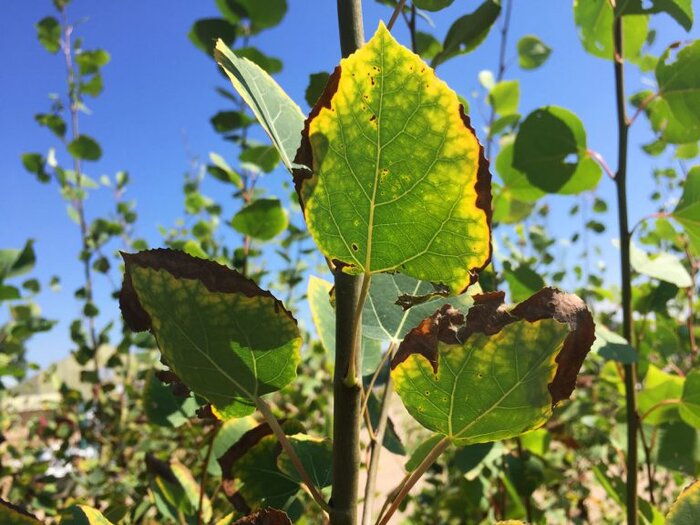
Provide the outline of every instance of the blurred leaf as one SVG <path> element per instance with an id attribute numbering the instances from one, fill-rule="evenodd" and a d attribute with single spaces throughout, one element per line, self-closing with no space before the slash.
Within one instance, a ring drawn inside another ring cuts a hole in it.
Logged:
<path id="1" fill-rule="evenodd" d="M 690 486 L 686 487 L 673 504 L 670 509 L 666 519 L 666 525 L 694 525 L 700 522 L 700 481 L 694 481 Z"/>
<path id="2" fill-rule="evenodd" d="M 644 414 L 651 409 L 660 403 L 670 400 L 680 400 L 683 388 L 683 378 L 663 371 L 654 365 L 650 364 L 647 371 L 644 381 L 644 386 L 638 395 L 638 408 L 640 415 Z M 660 406 L 652 411 L 644 418 L 644 422 L 653 425 L 658 425 L 665 422 L 676 421 L 679 419 L 678 404 L 669 404 L 664 406 Z"/>
<path id="3" fill-rule="evenodd" d="M 110 61 L 110 56 L 108 52 L 100 49 L 95 50 L 82 51 L 74 57 L 78 66 L 81 75 L 88 75 L 98 73 L 100 69 Z"/>
<path id="4" fill-rule="evenodd" d="M 413 5 L 420 9 L 423 9 L 429 11 L 437 11 L 449 6 L 455 1 L 453 0 L 413 0 Z"/>
<path id="5" fill-rule="evenodd" d="M 220 111 L 213 116 L 210 121 L 215 130 L 219 133 L 223 133 L 238 129 L 247 127 L 255 123 L 255 120 L 250 118 L 245 112 L 239 111 Z"/>
<path id="6" fill-rule="evenodd" d="M 415 31 L 415 37 L 416 51 L 423 59 L 427 61 L 431 60 L 443 50 L 442 45 L 433 35 L 419 31 Z"/>
<path id="7" fill-rule="evenodd" d="M 692 476 L 696 475 L 696 466 L 700 458 L 700 447 L 698 441 L 698 431 L 681 421 L 660 425 L 657 440 L 657 446 L 655 451 L 656 463 L 668 469 L 674 470 Z"/>
<path id="8" fill-rule="evenodd" d="M 514 147 L 512 142 L 502 146 L 495 163 L 496 169 L 509 193 L 511 194 L 513 198 L 524 202 L 535 202 L 546 195 L 546 192 L 535 186 L 530 182 L 525 174 L 513 167 L 513 153 Z"/>
<path id="9" fill-rule="evenodd" d="M 215 57 L 217 61 L 229 77 L 235 89 L 253 111 L 262 127 L 267 132 L 278 151 L 284 165 L 290 172 L 301 140 L 301 132 L 304 126 L 305 117 L 299 108 L 267 73 L 254 63 L 244 58 L 239 58 L 222 42 L 217 42 Z"/>
<path id="10" fill-rule="evenodd" d="M 693 23 L 693 17 L 692 0 L 626 0 L 620 4 L 623 15 L 638 14 L 652 14 L 664 12 L 668 14 L 676 20 L 687 32 L 691 30 Z"/>
<path id="11" fill-rule="evenodd" d="M 283 20 L 287 10 L 287 5 L 286 0 L 224 0 L 230 10 L 234 12 L 240 17 L 249 20 L 250 24 L 249 31 L 254 34 L 277 25 Z"/>
<path id="12" fill-rule="evenodd" d="M 0 498 L 0 522 L 4 525 L 40 525 L 41 523 L 36 517 L 19 507 L 11 504 Z"/>
<path id="13" fill-rule="evenodd" d="M 529 216 L 534 208 L 534 204 L 530 202 L 524 202 L 514 196 L 512 191 L 507 187 L 496 188 L 493 200 L 493 214 L 492 219 L 494 223 L 513 224 L 519 223 Z"/>
<path id="14" fill-rule="evenodd" d="M 543 278 L 529 266 L 525 264 L 520 264 L 513 270 L 509 263 L 507 268 L 504 267 L 504 276 L 509 288 L 511 301 L 520 302 L 525 300 L 545 286 Z"/>
<path id="15" fill-rule="evenodd" d="M 519 80 L 511 80 L 509 81 L 502 81 L 493 86 L 489 92 L 488 98 L 490 103 L 497 114 L 504 116 L 517 113 L 520 96 Z"/>
<path id="16" fill-rule="evenodd" d="M 207 169 L 208 173 L 223 182 L 231 183 L 241 190 L 243 185 L 240 175 L 230 167 L 223 157 L 216 153 L 210 152 L 209 156 L 210 160 L 213 164 L 213 166 L 208 166 Z"/>
<path id="17" fill-rule="evenodd" d="M 696 138 L 700 138 L 700 40 L 696 40 L 681 48 L 681 43 L 672 44 L 660 58 L 656 68 L 656 76 L 659 86 L 660 95 L 667 104 L 675 119 Z M 683 142 L 691 142 L 690 139 Z"/>
<path id="18" fill-rule="evenodd" d="M 630 263 L 633 269 L 637 272 L 647 276 L 674 284 L 680 288 L 686 288 L 692 286 L 693 282 L 688 272 L 678 258 L 672 254 L 667 252 L 658 253 L 654 258 L 650 257 L 647 253 L 630 243 Z"/>
<path id="19" fill-rule="evenodd" d="M 683 386 L 679 411 L 681 418 L 687 423 L 696 428 L 700 428 L 700 370 L 692 370 L 686 377 Z"/>
<path id="20" fill-rule="evenodd" d="M 61 27 L 57 19 L 53 17 L 45 17 L 36 24 L 37 36 L 40 43 L 44 46 L 46 50 L 52 53 L 57 53 L 60 49 Z"/>
<path id="21" fill-rule="evenodd" d="M 692 246 L 695 253 L 700 253 L 700 166 L 695 166 L 690 169 L 686 178 L 683 184 L 683 193 L 680 200 L 672 213 L 672 217 L 682 225 L 690 240 Z"/>
<path id="22" fill-rule="evenodd" d="M 146 377 L 143 393 L 143 404 L 146 415 L 151 423 L 160 426 L 177 428 L 184 424 L 195 415 L 198 405 L 194 398 L 190 395 L 185 396 L 177 395 L 173 392 L 172 387 L 164 384 L 156 377 L 155 372 L 151 369 Z"/>
<path id="23" fill-rule="evenodd" d="M 292 525 L 292 522 L 285 512 L 271 508 L 259 510 L 251 514 L 241 518 L 232 523 L 230 522 L 223 523 L 217 522 L 217 525 Z"/>
<path id="24" fill-rule="evenodd" d="M 266 241 L 272 239 L 281 233 L 287 228 L 288 222 L 288 215 L 278 199 L 258 199 L 238 212 L 232 219 L 232 226 L 241 233 L 257 239 Z"/>
<path id="25" fill-rule="evenodd" d="M 486 38 L 492 26 L 499 16 L 501 9 L 500 3 L 496 0 L 485 0 L 475 11 L 459 18 L 452 24 L 445 38 L 442 51 L 435 56 L 431 63 L 431 67 L 435 68 L 440 64 L 455 56 L 473 51 Z"/>
<path id="26" fill-rule="evenodd" d="M 222 40 L 226 45 L 231 46 L 235 40 L 238 33 L 238 28 L 225 19 L 214 18 L 198 20 L 194 23 L 188 35 L 190 40 L 195 46 L 209 55 L 213 55 L 218 40 Z"/>
<path id="27" fill-rule="evenodd" d="M 258 169 L 266 173 L 272 172 L 280 161 L 280 157 L 277 149 L 273 146 L 264 146 L 251 146 L 241 152 L 239 158 L 241 162 L 254 166 L 254 169 Z"/>
<path id="28" fill-rule="evenodd" d="M 605 59 L 612 60 L 614 51 L 613 38 L 613 28 L 614 12 L 609 0 L 574 0 L 574 17 L 584 49 L 590 54 Z M 648 32 L 649 17 L 643 15 L 625 16 L 623 27 L 623 46 L 625 59 L 632 61 L 639 59 L 641 51 L 644 45 Z"/>
<path id="29" fill-rule="evenodd" d="M 56 114 L 39 114 L 35 115 L 36 122 L 43 126 L 48 127 L 57 137 L 62 138 L 65 136 L 66 130 L 66 124 L 62 117 Z"/>
<path id="30" fill-rule="evenodd" d="M 303 434 L 294 434 L 288 438 L 298 457 L 315 486 L 321 489 L 332 485 L 332 469 L 333 453 L 332 442 L 328 439 L 322 439 Z M 287 454 L 280 454 L 277 459 L 277 465 L 280 471 L 298 482 L 302 483 L 301 477 Z"/>
<path id="31" fill-rule="evenodd" d="M 25 245 L 22 250 L 12 249 L 4 249 L 0 250 L 0 284 L 6 279 L 25 274 L 32 270 L 36 263 L 36 257 L 33 246 L 34 241 L 30 239 L 26 241 Z"/>
<path id="32" fill-rule="evenodd" d="M 25 169 L 30 173 L 34 174 L 40 182 L 45 183 L 50 182 L 51 176 L 45 171 L 45 159 L 39 153 L 26 153 L 21 156 L 22 163 Z"/>
<path id="33" fill-rule="evenodd" d="M 548 58 L 552 50 L 537 37 L 533 35 L 528 35 L 521 38 L 518 42 L 517 47 L 520 68 L 528 70 L 535 69 L 541 66 Z"/>
<path id="34" fill-rule="evenodd" d="M 322 94 L 330 76 L 327 72 L 323 72 L 310 74 L 309 80 L 309 84 L 305 92 L 305 100 L 310 107 L 313 107 Z"/>
<path id="35" fill-rule="evenodd" d="M 625 338 L 610 330 L 599 322 L 596 326 L 596 338 L 591 350 L 607 360 L 611 360 L 626 364 L 637 362 L 638 358 L 635 350 L 628 342 Z"/>
<path id="36" fill-rule="evenodd" d="M 267 56 L 256 48 L 252 47 L 247 47 L 243 48 L 238 48 L 235 50 L 236 56 L 247 59 L 256 64 L 264 70 L 270 75 L 281 72 L 283 68 L 283 64 L 282 61 L 276 58 Z"/>
<path id="37" fill-rule="evenodd" d="M 102 151 L 98 143 L 94 139 L 82 133 L 79 137 L 70 142 L 67 148 L 69 153 L 73 156 L 80 159 L 92 161 L 96 161 L 100 159 L 102 155 Z"/>
<path id="38" fill-rule="evenodd" d="M 112 525 L 112 523 L 105 518 L 99 510 L 85 505 L 77 505 L 71 507 L 62 515 L 60 523 L 62 525 Z"/>

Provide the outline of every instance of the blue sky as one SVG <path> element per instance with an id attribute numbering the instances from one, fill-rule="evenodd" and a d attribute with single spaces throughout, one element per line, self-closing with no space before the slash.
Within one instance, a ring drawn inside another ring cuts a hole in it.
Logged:
<path id="1" fill-rule="evenodd" d="M 93 115 L 81 117 L 81 130 L 100 141 L 104 155 L 99 162 L 85 164 L 85 172 L 95 178 L 124 169 L 130 172 L 133 181 L 127 197 L 137 200 L 139 219 L 136 234 L 159 246 L 158 225 L 169 226 L 182 214 L 182 178 L 190 160 L 186 149 L 202 158 L 214 150 L 234 161 L 234 154 L 212 129 L 208 119 L 226 104 L 213 88 L 228 85 L 211 60 L 189 42 L 187 34 L 195 19 L 217 15 L 214 0 L 166 2 L 162 0 L 105 2 L 74 1 L 69 8 L 72 21 L 83 20 L 77 30 L 87 48 L 101 47 L 109 51 L 112 59 L 104 71 L 104 93 L 89 105 Z M 41 185 L 21 167 L 20 154 L 32 151 L 46 153 L 49 147 L 57 145 L 51 134 L 34 123 L 33 114 L 49 110 L 48 92 L 64 92 L 65 72 L 61 56 L 48 54 L 36 40 L 34 23 L 53 12 L 50 0 L 4 2 L 0 26 L 0 48 L 3 52 L 3 69 L 0 87 L 0 248 L 21 247 L 27 238 L 35 238 L 38 261 L 35 275 L 45 283 L 54 273 L 62 276 L 62 292 L 44 292 L 37 298 L 47 317 L 62 320 L 52 332 L 33 339 L 29 357 L 43 365 L 66 355 L 70 348 L 66 322 L 76 316 L 80 307 L 71 295 L 82 279 L 76 258 L 80 238 L 54 185 Z M 589 147 L 601 152 L 611 166 L 615 166 L 616 137 L 612 63 L 587 55 L 580 45 L 574 24 L 571 0 L 515 0 L 509 39 L 507 77 L 521 80 L 520 112 L 524 115 L 541 105 L 560 105 L 577 113 L 586 127 Z M 310 73 L 331 70 L 339 58 L 335 4 L 332 0 L 288 0 L 289 10 L 282 24 L 257 36 L 251 43 L 284 61 L 284 71 L 275 77 L 285 90 L 306 110 L 304 95 Z M 477 51 L 450 61 L 438 68 L 438 74 L 470 101 L 476 126 L 484 126 L 473 91 L 483 95 L 477 80 L 478 72 L 497 67 L 499 36 L 495 29 Z M 645 119 L 639 119 L 631 132 L 630 187 L 631 223 L 654 210 L 648 202 L 653 166 L 667 166 L 669 158 L 651 159 L 640 152 L 639 146 L 652 138 Z M 544 67 L 533 71 L 519 71 L 515 49 L 517 40 L 527 34 L 537 35 L 554 50 Z M 699 37 L 697 26 L 688 34 L 666 15 L 656 15 L 651 22 L 658 35 L 652 51 L 657 55 L 671 41 Z M 442 38 L 453 20 L 477 7 L 478 1 L 456 0 L 451 7 L 433 16 L 435 34 Z M 554 234 L 568 236 L 565 214 L 576 198 L 552 198 Z M 366 0 L 363 15 L 368 38 L 380 19 L 389 20 L 390 9 Z M 611 203 L 606 237 L 616 237 L 613 184 L 604 177 L 597 192 Z M 89 217 L 113 207 L 109 190 L 100 190 L 86 202 Z M 653 73 L 640 76 L 629 67 L 627 79 L 629 94 L 653 82 Z M 104 292 L 97 298 L 107 317 L 117 317 L 117 305 L 108 298 L 109 283 L 101 282 Z M 280 182 L 288 176 L 281 167 L 263 183 L 281 197 Z M 213 180 L 203 188 L 206 194 L 225 201 L 229 192 Z M 408 46 L 408 33 L 400 20 L 393 34 Z M 611 248 L 609 279 L 617 281 L 616 255 Z M 430 29 L 420 20 L 418 29 Z M 575 257 L 562 249 L 562 257 Z M 600 245 L 611 246 L 605 237 Z"/>

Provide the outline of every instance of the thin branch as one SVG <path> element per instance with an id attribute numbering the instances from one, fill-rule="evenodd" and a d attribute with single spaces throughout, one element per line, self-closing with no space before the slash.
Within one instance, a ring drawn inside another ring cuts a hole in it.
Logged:
<path id="1" fill-rule="evenodd" d="M 389 21 L 387 25 L 387 30 L 391 31 L 399 15 L 403 10 L 406 0 L 400 0 L 396 6 Z"/>
<path id="2" fill-rule="evenodd" d="M 643 428 L 640 424 L 639 431 L 645 455 L 645 462 L 647 471 L 648 485 L 648 490 L 650 502 L 655 506 L 654 487 L 654 477 L 653 468 L 651 460 L 651 449 L 647 441 Z"/>
<path id="3" fill-rule="evenodd" d="M 506 68 L 506 56 L 507 40 L 511 16 L 513 0 L 505 0 L 505 4 L 504 19 L 501 28 L 501 37 L 499 55 L 499 61 L 496 80 L 497 83 L 502 81 Z M 495 120 L 495 109 L 492 104 L 488 121 L 489 134 L 487 139 L 486 148 L 486 158 L 490 160 L 491 158 L 491 151 L 493 140 L 491 129 Z"/>
<path id="4" fill-rule="evenodd" d="M 212 452 L 215 438 L 221 426 L 217 424 L 212 431 L 209 440 L 200 482 L 200 490 L 197 515 L 197 525 L 202 525 L 203 521 L 203 506 L 205 491 L 205 487 L 207 479 L 209 462 L 210 462 Z"/>
<path id="5" fill-rule="evenodd" d="M 628 127 L 632 125 L 640 114 L 644 111 L 653 100 L 660 96 L 660 92 L 656 92 L 648 96 L 640 103 L 632 117 L 628 119 L 627 123 Z"/>
<path id="6" fill-rule="evenodd" d="M 611 180 L 615 180 L 615 174 L 609 166 L 602 155 L 598 152 L 589 148 L 587 151 L 588 155 L 596 161 L 601 167 L 606 174 Z"/>

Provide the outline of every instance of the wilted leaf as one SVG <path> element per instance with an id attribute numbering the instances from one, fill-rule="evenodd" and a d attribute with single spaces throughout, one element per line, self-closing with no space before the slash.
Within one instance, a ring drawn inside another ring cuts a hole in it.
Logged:
<path id="1" fill-rule="evenodd" d="M 287 228 L 288 222 L 288 215 L 278 199 L 258 199 L 242 209 L 234 216 L 231 223 L 234 228 L 241 233 L 257 239 L 266 241 L 272 239 L 281 233 Z"/>
<path id="2" fill-rule="evenodd" d="M 237 57 L 226 45 L 222 40 L 216 44 L 215 56 L 217 61 L 229 77 L 235 89 L 252 110 L 260 124 L 270 137 L 277 150 L 284 165 L 291 171 L 293 161 L 301 140 L 301 133 L 304 126 L 304 116 L 300 109 L 265 71 L 249 60 Z"/>
<path id="3" fill-rule="evenodd" d="M 304 170 L 295 170 L 295 181 L 304 206 L 308 230 L 325 256 L 346 266 L 347 272 L 371 274 L 399 271 L 418 279 L 442 283 L 459 293 L 475 280 L 475 275 L 490 260 L 490 176 L 483 152 L 455 94 L 416 56 L 395 41 L 382 23 L 374 37 L 362 48 L 341 62 L 307 122 L 297 163 L 312 167 L 312 174 Z"/>
<path id="4" fill-rule="evenodd" d="M 272 295 L 235 271 L 211 261 L 200 259 L 172 250 L 153 250 L 134 254 L 122 254 L 127 268 L 119 303 L 128 326 L 135 331 L 151 330 L 168 365 L 191 390 L 208 400 L 222 419 L 247 415 L 253 412 L 258 397 L 283 388 L 295 378 L 300 356 L 301 338 L 294 319 Z"/>
<path id="5" fill-rule="evenodd" d="M 448 438 L 457 446 L 505 439 L 542 426 L 551 416 L 553 406 L 570 395 L 574 388 L 577 374 L 594 339 L 594 324 L 589 311 L 579 298 L 548 287 L 509 310 L 503 303 L 503 292 L 476 296 L 475 303 L 466 316 L 445 306 L 407 335 L 392 363 L 392 372 L 397 390 L 410 414 L 425 427 Z"/>
<path id="6" fill-rule="evenodd" d="M 670 509 L 666 519 L 666 525 L 694 525 L 700 522 L 700 481 L 695 481 L 690 486 L 686 487 L 673 504 Z"/>
<path id="7" fill-rule="evenodd" d="M 517 45 L 519 62 L 520 67 L 527 70 L 535 69 L 541 66 L 548 58 L 552 50 L 537 37 L 533 35 L 528 35 L 523 37 L 519 40 Z"/>
<path id="8" fill-rule="evenodd" d="M 514 145 L 512 166 L 526 175 L 530 183 L 540 189 L 552 193 L 578 193 L 596 188 L 602 174 L 600 167 L 588 156 L 585 129 L 577 116 L 568 110 L 555 106 L 548 106 L 536 110 L 526 117 L 521 126 Z"/>
<path id="9" fill-rule="evenodd" d="M 501 6 L 499 0 L 485 0 L 475 11 L 459 18 L 452 24 L 445 38 L 442 51 L 438 53 L 432 61 L 430 65 L 434 68 L 452 57 L 472 51 L 485 39 L 501 11 Z"/>

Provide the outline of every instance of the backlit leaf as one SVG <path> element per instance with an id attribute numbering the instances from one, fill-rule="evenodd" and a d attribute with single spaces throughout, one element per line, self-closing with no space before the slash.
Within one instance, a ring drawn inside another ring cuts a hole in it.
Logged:
<path id="1" fill-rule="evenodd" d="M 286 0 L 227 0 L 227 2 L 238 16 L 249 20 L 251 33 L 255 34 L 265 29 L 273 27 L 277 25 L 282 21 L 287 10 L 287 4 Z"/>
<path id="2" fill-rule="evenodd" d="M 541 66 L 548 58 L 551 53 L 551 49 L 537 37 L 533 35 L 528 35 L 523 37 L 519 40 L 517 45 L 519 62 L 520 67 L 527 70 L 535 69 Z"/>
<path id="3" fill-rule="evenodd" d="M 442 45 L 433 35 L 419 31 L 416 31 L 415 37 L 416 51 L 421 57 L 427 61 L 433 59 L 442 49 Z"/>
<path id="4" fill-rule="evenodd" d="M 683 386 L 683 378 L 663 371 L 654 365 L 649 365 L 646 376 L 644 380 L 644 388 L 638 393 L 638 409 L 640 414 L 644 414 L 659 403 L 674 399 L 679 400 L 682 394 Z M 652 411 L 644 418 L 644 422 L 649 424 L 656 425 L 666 422 L 676 421 L 679 419 L 678 404 L 669 404 L 664 406 L 659 406 Z"/>
<path id="5" fill-rule="evenodd" d="M 32 270 L 36 262 L 36 255 L 33 247 L 34 241 L 30 239 L 25 244 L 22 250 L 14 249 L 4 249 L 0 250 L 0 283 L 4 280 L 27 273 Z"/>
<path id="6" fill-rule="evenodd" d="M 636 107 L 640 107 L 642 103 L 646 103 L 644 111 L 654 131 L 659 135 L 659 140 L 663 143 L 661 144 L 665 149 L 665 143 L 678 144 L 682 144 L 694 141 L 700 139 L 700 127 L 687 127 L 672 113 L 669 105 L 665 98 L 657 96 L 649 101 L 648 98 L 656 94 L 648 90 L 644 90 L 631 97 L 631 103 Z M 650 151 L 656 153 L 658 146 L 650 146 L 645 149 Z"/>
<path id="7" fill-rule="evenodd" d="M 309 78 L 309 84 L 305 92 L 305 99 L 309 106 L 313 107 L 323 92 L 330 76 L 327 72 L 320 72 L 311 74 Z"/>
<path id="8" fill-rule="evenodd" d="M 609 0 L 574 0 L 574 18 L 579 31 L 579 36 L 586 51 L 595 56 L 612 61 L 614 52 L 613 37 L 613 30 L 614 12 Z M 634 61 L 639 58 L 648 33 L 648 25 L 649 17 L 645 15 L 635 15 L 623 17 L 623 46 L 625 59 Z"/>
<path id="9" fill-rule="evenodd" d="M 188 35 L 190 40 L 195 46 L 209 55 L 213 54 L 218 40 L 220 40 L 229 46 L 233 43 L 237 35 L 238 31 L 237 27 L 226 20 L 217 18 L 197 20 L 193 25 Z"/>
<path id="10" fill-rule="evenodd" d="M 600 167 L 588 156 L 585 130 L 579 118 L 568 110 L 555 106 L 548 106 L 536 110 L 526 117 L 521 126 L 514 144 L 513 157 L 513 167 L 525 174 L 531 184 L 542 190 L 553 193 L 573 194 L 596 188 L 602 174 Z"/>
<path id="11" fill-rule="evenodd" d="M 287 228 L 288 222 L 288 216 L 286 210 L 282 207 L 281 202 L 277 199 L 266 198 L 256 200 L 238 212 L 233 218 L 231 223 L 234 228 L 241 233 L 248 236 L 265 241 L 270 240 L 281 233 Z"/>
<path id="12" fill-rule="evenodd" d="M 77 138 L 70 142 L 67 148 L 69 153 L 73 156 L 85 160 L 96 161 L 100 159 L 102 155 L 102 151 L 98 143 L 89 136 L 82 134 Z"/>
<path id="13" fill-rule="evenodd" d="M 475 280 L 475 275 L 490 260 L 490 177 L 483 152 L 455 94 L 418 57 L 396 42 L 382 23 L 373 38 L 357 52 L 342 60 L 307 122 L 298 162 L 312 168 L 312 174 L 305 170 L 295 170 L 295 181 L 304 206 L 308 230 L 325 256 L 346 265 L 345 272 L 370 274 L 399 271 L 418 279 L 442 283 L 459 293 Z"/>
<path id="14" fill-rule="evenodd" d="M 692 370 L 686 377 L 684 382 L 679 411 L 681 418 L 687 423 L 697 428 L 700 428 L 700 370 Z"/>
<path id="15" fill-rule="evenodd" d="M 692 247 L 696 253 L 700 253 L 700 166 L 695 166 L 690 169 L 686 178 L 683 184 L 683 194 L 672 214 L 673 218 L 677 220 L 683 227 L 690 240 Z"/>
<path id="16" fill-rule="evenodd" d="M 700 523 L 700 481 L 696 481 L 689 486 L 686 487 L 673 504 L 670 509 L 666 519 L 666 525 L 692 525 Z"/>
<path id="17" fill-rule="evenodd" d="M 660 95 L 666 103 L 675 120 L 694 138 L 682 142 L 689 142 L 700 138 L 700 40 L 696 40 L 683 47 L 678 43 L 671 45 L 659 59 L 656 69 L 656 74 Z"/>
<path id="18" fill-rule="evenodd" d="M 546 192 L 531 183 L 528 179 L 527 175 L 513 167 L 513 143 L 509 143 L 502 146 L 495 163 L 496 169 L 503 182 L 504 186 L 512 196 L 514 198 L 523 202 L 535 202 L 546 195 Z M 496 212 L 499 209 L 494 205 Z"/>
<path id="19" fill-rule="evenodd" d="M 433 59 L 430 65 L 434 68 L 452 57 L 472 51 L 485 39 L 501 11 L 501 6 L 499 0 L 485 0 L 476 10 L 457 19 L 451 26 L 445 38 L 442 50 Z"/>
<path id="20" fill-rule="evenodd" d="M 397 391 L 409 412 L 417 421 L 430 430 L 447 437 L 455 444 L 462 445 L 506 439 L 542 426 L 552 414 L 552 406 L 569 397 L 574 388 L 577 374 L 594 339 L 594 325 L 589 311 L 579 298 L 547 287 L 513 308 L 505 308 L 502 291 L 477 296 L 475 306 L 465 315 L 445 306 L 407 335 L 392 362 L 392 373 Z"/>
<path id="21" fill-rule="evenodd" d="M 111 57 L 107 51 L 100 49 L 82 51 L 76 55 L 75 60 L 79 67 L 80 75 L 90 75 L 98 73 L 100 69 L 110 61 Z"/>
<path id="22" fill-rule="evenodd" d="M 272 172 L 280 161 L 280 157 L 276 148 L 272 146 L 256 145 L 247 148 L 240 153 L 239 158 L 242 163 L 246 164 L 248 169 L 259 170 L 268 173 Z"/>
<path id="23" fill-rule="evenodd" d="M 630 264 L 635 271 L 647 276 L 674 284 L 681 288 L 686 288 L 692 286 L 693 282 L 690 275 L 681 262 L 679 258 L 672 254 L 667 252 L 649 255 L 632 243 L 630 245 Z"/>
<path id="24" fill-rule="evenodd" d="M 493 86 L 489 92 L 488 98 L 490 103 L 497 114 L 504 116 L 517 113 L 520 96 L 519 80 L 511 80 L 509 81 L 502 81 Z"/>
<path id="25" fill-rule="evenodd" d="M 696 475 L 696 466 L 700 460 L 700 442 L 698 438 L 698 430 L 686 424 L 682 421 L 676 421 L 671 423 L 661 425 L 658 430 L 655 454 L 656 463 L 668 469 L 674 470 L 689 475 Z"/>
<path id="26" fill-rule="evenodd" d="M 428 11 L 437 11 L 446 7 L 452 4 L 455 0 L 413 0 L 413 5 L 420 9 L 424 9 Z"/>
<path id="27" fill-rule="evenodd" d="M 524 301 L 533 294 L 544 287 L 545 283 L 542 277 L 534 270 L 529 266 L 525 264 L 521 264 L 514 268 L 508 263 L 507 267 L 504 267 L 504 276 L 509 288 L 511 299 L 516 302 Z"/>
<path id="28" fill-rule="evenodd" d="M 665 12 L 675 19 L 687 32 L 691 30 L 693 22 L 693 17 L 692 0 L 626 0 L 620 3 L 622 11 L 625 15 L 634 14 L 651 14 Z"/>
<path id="29" fill-rule="evenodd" d="M 45 17 L 36 24 L 37 36 L 40 43 L 44 46 L 46 50 L 52 53 L 57 53 L 60 49 L 61 27 L 57 19 L 53 17 Z"/>
<path id="30" fill-rule="evenodd" d="M 300 356 L 301 339 L 294 319 L 272 295 L 235 271 L 211 261 L 200 259 L 172 250 L 153 250 L 134 254 L 123 254 L 126 265 L 124 285 L 120 297 L 120 305 L 127 324 L 134 331 L 151 330 L 168 365 L 191 390 L 208 400 L 222 419 L 247 415 L 254 412 L 257 397 L 283 388 L 295 378 Z"/>
<path id="31" fill-rule="evenodd" d="M 236 90 L 251 109 L 277 149 L 284 165 L 291 171 L 293 161 L 301 140 L 301 133 L 304 126 L 304 116 L 300 109 L 265 71 L 248 59 L 238 57 L 228 48 L 224 42 L 220 41 L 216 46 L 215 56 L 217 61 L 227 74 Z"/>

